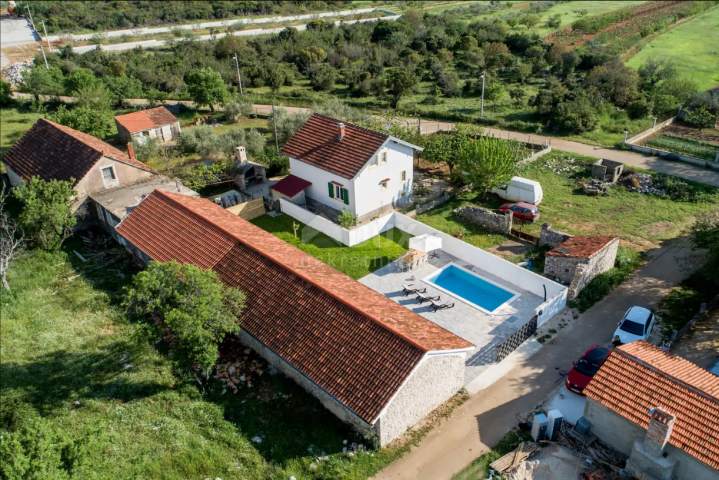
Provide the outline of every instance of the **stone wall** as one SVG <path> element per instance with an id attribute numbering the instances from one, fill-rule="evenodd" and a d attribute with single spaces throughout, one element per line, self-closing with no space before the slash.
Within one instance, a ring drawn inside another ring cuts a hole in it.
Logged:
<path id="1" fill-rule="evenodd" d="M 586 259 L 580 258 L 564 257 L 549 255 L 545 259 L 544 275 L 554 279 L 558 279 L 559 282 L 565 284 L 570 284 L 574 279 L 577 267 L 580 263 L 586 262 Z"/>
<path id="2" fill-rule="evenodd" d="M 541 230 L 539 246 L 544 246 L 546 245 L 552 247 L 552 248 L 557 246 L 573 236 L 563 232 L 559 231 L 551 228 L 551 224 L 547 223 L 544 223 Z"/>
<path id="3" fill-rule="evenodd" d="M 385 446 L 420 421 L 433 410 L 441 405 L 454 395 L 464 385 L 465 354 L 456 354 L 454 355 L 439 355 L 427 356 L 424 361 L 413 373 L 380 417 L 375 426 L 375 431 L 380 445 Z"/>
<path id="4" fill-rule="evenodd" d="M 416 210 L 416 214 L 421 214 L 426 212 L 430 210 L 435 207 L 445 203 L 452 199 L 455 196 L 445 191 L 442 195 L 430 201 L 423 204 L 417 206 Z"/>
<path id="5" fill-rule="evenodd" d="M 482 208 L 470 206 L 466 206 L 455 209 L 453 213 L 459 217 L 481 226 L 491 231 L 506 234 L 510 233 L 512 226 L 512 212 L 507 212 L 504 214 L 499 214 Z"/>
<path id="6" fill-rule="evenodd" d="M 545 258 L 545 263 L 544 274 L 552 278 L 557 278 L 561 283 L 569 284 L 568 299 L 574 299 L 588 283 L 598 275 L 614 267 L 619 243 L 619 239 L 615 238 L 601 250 L 590 258 L 581 258 L 565 257 L 549 255 Z"/>
<path id="7" fill-rule="evenodd" d="M 323 406 L 336 416 L 341 420 L 349 424 L 363 435 L 367 435 L 373 433 L 372 427 L 324 390 L 305 376 L 243 329 L 242 329 L 238 335 L 241 341 L 261 356 L 283 374 L 294 381 L 321 402 Z"/>

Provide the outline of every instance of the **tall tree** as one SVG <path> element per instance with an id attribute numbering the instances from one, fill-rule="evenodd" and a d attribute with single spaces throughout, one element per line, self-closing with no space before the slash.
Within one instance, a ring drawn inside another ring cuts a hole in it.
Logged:
<path id="1" fill-rule="evenodd" d="M 418 78 L 412 71 L 397 69 L 390 74 L 387 82 L 388 92 L 391 108 L 396 109 L 402 96 L 403 96 L 410 92 L 418 82 Z"/>
<path id="2" fill-rule="evenodd" d="M 202 68 L 190 72 L 187 79 L 187 86 L 188 92 L 192 98 L 199 106 L 208 105 L 211 111 L 215 112 L 215 105 L 224 103 L 227 97 L 227 90 L 220 74 L 214 71 L 210 68 Z"/>
<path id="3" fill-rule="evenodd" d="M 180 367 L 190 370 L 197 365 L 204 371 L 206 379 L 218 358 L 218 346 L 228 334 L 237 333 L 240 329 L 238 317 L 244 309 L 245 295 L 238 289 L 225 286 L 214 271 L 201 269 L 194 265 L 175 262 L 161 263 L 151 261 L 146 270 L 135 275 L 132 284 L 125 289 L 124 307 L 145 323 L 147 332 L 155 341 L 165 337 L 171 348 L 173 361 Z"/>
<path id="4" fill-rule="evenodd" d="M 464 126 L 457 126 L 449 135 L 443 134 L 435 135 L 427 139 L 425 148 L 422 154 L 425 160 L 434 163 L 444 162 L 448 165 L 451 175 L 455 166 L 459 163 L 461 152 L 478 137 L 483 133 L 482 127 Z"/>
<path id="5" fill-rule="evenodd" d="M 21 250 L 24 238 L 24 232 L 14 219 L 10 217 L 5 208 L 8 195 L 5 190 L 4 183 L 0 193 L 0 276 L 2 281 L 2 285 L 5 290 L 9 290 L 10 287 L 7 281 L 7 272 L 13 260 Z"/>
<path id="6" fill-rule="evenodd" d="M 493 137 L 483 137 L 464 145 L 459 156 L 459 165 L 467 181 L 475 186 L 474 188 L 485 194 L 509 180 L 518 172 L 519 162 L 528 156 L 527 149 L 519 142 L 515 140 L 504 140 Z"/>
<path id="7" fill-rule="evenodd" d="M 76 193 L 73 188 L 74 180 L 66 181 L 51 180 L 47 182 L 34 176 L 29 182 L 22 186 L 14 189 L 14 196 L 24 204 L 23 208 L 19 217 L 20 224 L 31 240 L 40 248 L 50 251 L 59 249 L 64 241 L 72 234 L 72 230 L 78 221 L 72 212 L 72 203 L 76 197 Z"/>

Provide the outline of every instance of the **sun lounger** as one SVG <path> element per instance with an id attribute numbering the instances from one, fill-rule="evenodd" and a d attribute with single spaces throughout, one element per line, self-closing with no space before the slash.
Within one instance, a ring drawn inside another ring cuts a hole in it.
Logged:
<path id="1" fill-rule="evenodd" d="M 429 301 L 431 302 L 440 300 L 440 296 L 432 297 L 422 293 L 418 293 L 417 296 L 417 300 L 418 300 L 420 304 L 426 302 L 424 301 Z"/>
<path id="2" fill-rule="evenodd" d="M 426 292 L 426 288 L 422 287 L 421 286 L 416 284 L 411 283 L 409 284 L 404 284 L 402 285 L 405 296 L 416 293 L 422 293 Z"/>
<path id="3" fill-rule="evenodd" d="M 430 300 L 431 303 L 430 308 L 432 308 L 434 312 L 435 312 L 440 309 L 446 309 L 455 307 L 453 302 L 445 301 L 441 301 Z"/>

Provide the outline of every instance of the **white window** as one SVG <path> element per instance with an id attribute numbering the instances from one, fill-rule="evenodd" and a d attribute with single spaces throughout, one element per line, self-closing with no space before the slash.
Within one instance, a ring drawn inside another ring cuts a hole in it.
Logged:
<path id="1" fill-rule="evenodd" d="M 114 169 L 112 166 L 108 166 L 101 169 L 103 180 L 106 188 L 110 188 L 119 185 L 119 181 L 118 180 Z"/>
<path id="2" fill-rule="evenodd" d="M 335 193 L 334 198 L 341 201 L 344 199 L 343 190 L 343 188 L 342 187 L 338 185 L 334 185 L 335 191 Z"/>
<path id="3" fill-rule="evenodd" d="M 401 174 L 401 181 L 406 181 L 407 173 L 406 171 L 402 171 Z"/>
<path id="4" fill-rule="evenodd" d="M 387 158 L 388 152 L 386 151 L 381 151 L 379 155 L 380 158 L 379 163 L 382 164 L 386 164 L 387 162 Z"/>
<path id="5" fill-rule="evenodd" d="M 369 168 L 372 168 L 377 166 L 378 164 L 378 157 L 374 156 L 370 159 L 369 166 Z"/>
<path id="6" fill-rule="evenodd" d="M 388 181 L 384 181 L 380 183 L 381 187 L 381 190 L 385 191 L 388 187 Z"/>

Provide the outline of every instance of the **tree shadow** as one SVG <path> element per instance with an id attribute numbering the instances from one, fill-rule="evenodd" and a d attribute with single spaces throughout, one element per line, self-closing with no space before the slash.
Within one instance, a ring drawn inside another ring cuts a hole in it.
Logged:
<path id="1" fill-rule="evenodd" d="M 134 373 L 133 364 L 151 361 L 146 358 L 150 352 L 139 343 L 128 338 L 115 341 L 104 346 L 85 345 L 75 351 L 58 349 L 28 363 L 5 362 L 0 367 L 1 376 L 3 380 L 3 395 L 19 398 L 30 404 L 42 415 L 48 415 L 62 408 L 67 408 L 68 402 L 78 400 L 80 409 L 84 400 L 94 399 L 113 400 L 124 403 L 156 394 L 169 387 L 150 380 L 136 380 L 132 378 Z"/>

